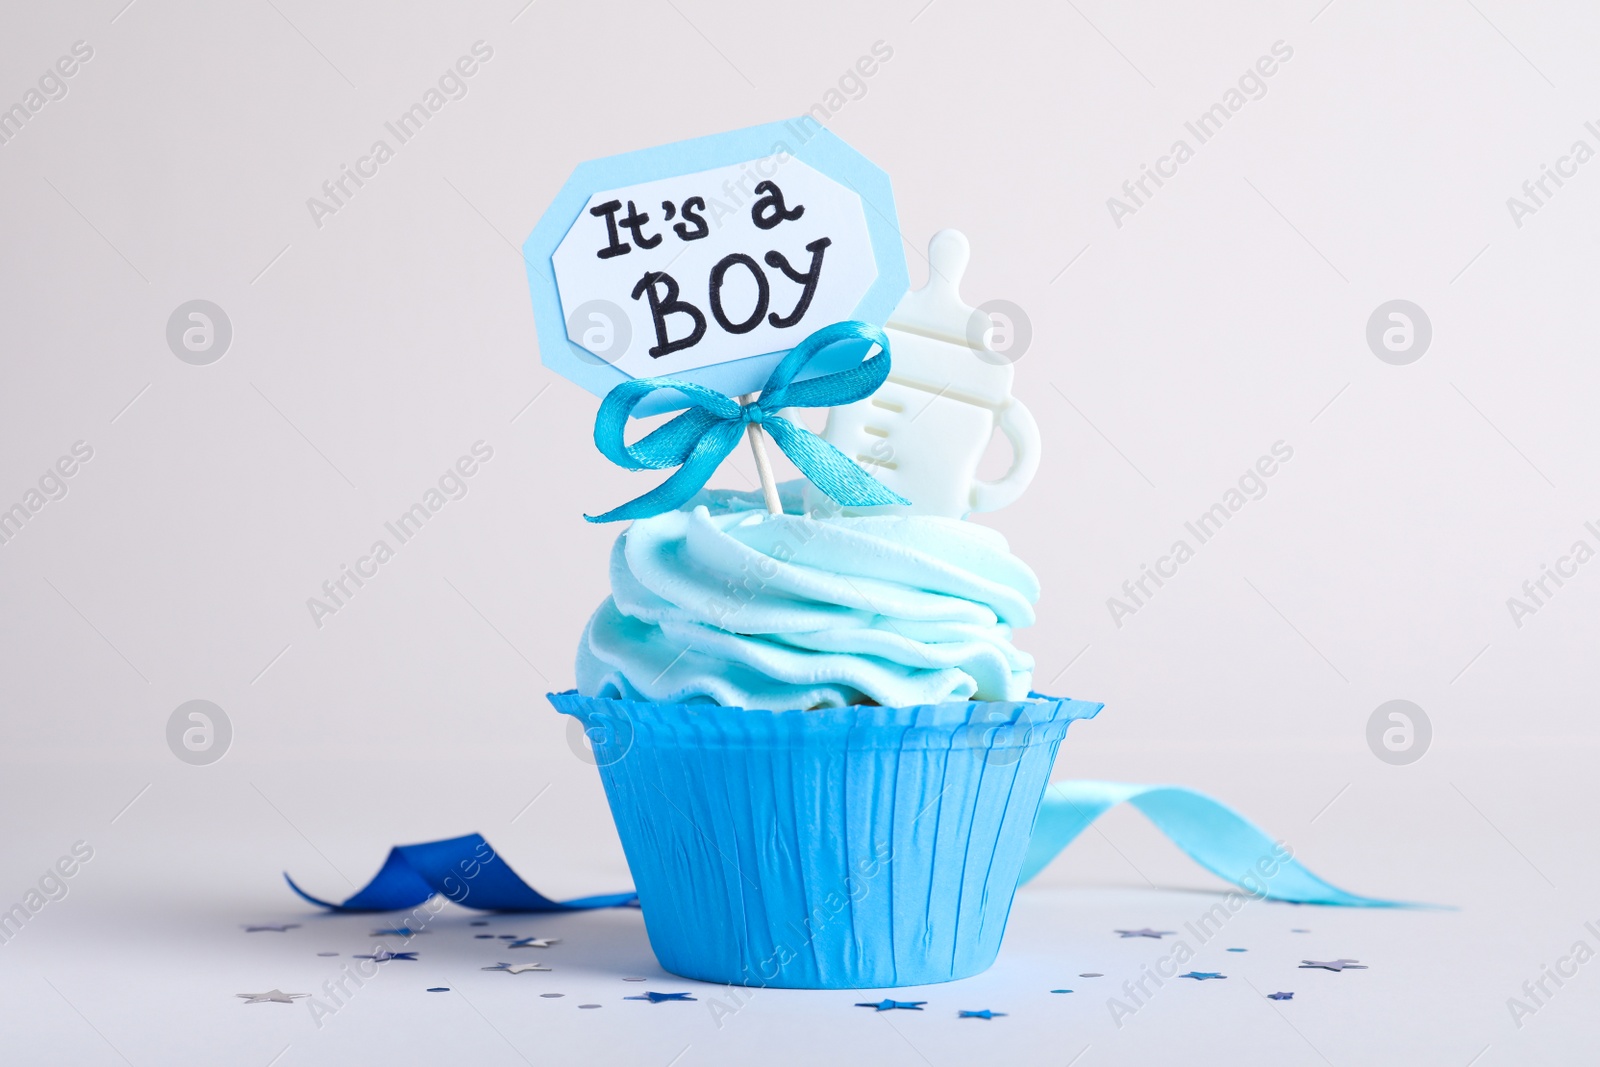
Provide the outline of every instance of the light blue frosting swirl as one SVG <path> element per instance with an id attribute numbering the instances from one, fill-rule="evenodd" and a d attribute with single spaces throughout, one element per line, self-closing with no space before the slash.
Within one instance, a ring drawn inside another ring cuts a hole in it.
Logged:
<path id="1" fill-rule="evenodd" d="M 582 694 L 663 703 L 706 703 L 767 710 L 808 709 L 865 703 L 904 706 L 952 701 L 1027 699 L 1034 660 L 1011 644 L 1012 628 L 1032 623 L 1039 582 L 995 530 L 963 521 L 928 516 L 806 517 L 792 483 L 784 486 L 786 514 L 770 517 L 754 494 L 704 492 L 683 509 L 637 521 L 616 541 L 609 566 L 613 591 L 586 627 L 576 659 L 577 687 Z"/>

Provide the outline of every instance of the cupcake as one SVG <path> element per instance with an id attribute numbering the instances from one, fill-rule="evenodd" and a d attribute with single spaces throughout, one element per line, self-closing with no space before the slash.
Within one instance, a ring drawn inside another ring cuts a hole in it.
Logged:
<path id="1" fill-rule="evenodd" d="M 1032 624 L 1039 581 L 998 532 L 965 519 L 1015 500 L 1038 468 L 1038 428 L 1011 391 L 1016 353 L 997 353 L 986 317 L 960 300 L 957 286 L 970 252 L 961 234 L 944 230 L 929 244 L 930 284 L 904 295 L 884 330 L 855 320 L 822 327 L 786 354 L 757 399 L 728 397 L 669 377 L 628 382 L 609 391 L 596 422 L 596 446 L 632 470 L 683 464 L 666 484 L 595 521 L 632 518 L 610 555 L 611 592 L 584 629 L 576 659 L 577 688 L 549 699 L 585 727 L 632 873 L 652 948 L 666 970 L 701 981 L 801 988 L 882 988 L 943 982 L 980 973 L 995 961 L 1055 753 L 1071 721 L 1096 715 L 1101 705 L 1032 693 L 1033 659 L 1012 644 L 1014 629 Z M 704 480 L 747 432 L 763 479 L 763 493 L 683 490 Z M 695 408 L 630 445 L 622 432 L 641 397 L 661 387 L 678 388 Z M 807 363 L 830 345 L 865 339 L 877 347 L 858 366 L 791 386 Z M 814 484 L 773 486 L 761 441 L 769 432 Z M 977 478 L 978 463 L 996 432 L 1011 441 L 1012 470 L 994 483 Z M 833 404 L 820 440 L 780 414 L 794 404 Z"/>
<path id="2" fill-rule="evenodd" d="M 948 981 L 982 972 L 997 955 L 1036 813 L 1061 739 L 1070 721 L 1094 715 L 1101 705 L 1031 694 L 1032 659 L 1011 643 L 1012 629 L 1032 623 L 1038 581 L 994 530 L 956 519 L 919 515 L 806 515 L 794 483 L 782 487 L 783 515 L 770 515 L 754 494 L 704 492 L 680 510 L 637 521 L 618 538 L 611 559 L 612 593 L 586 626 L 577 657 L 577 690 L 549 697 L 559 711 L 580 718 L 590 738 L 657 958 L 672 973 L 705 981 L 801 988 L 881 988 Z"/>

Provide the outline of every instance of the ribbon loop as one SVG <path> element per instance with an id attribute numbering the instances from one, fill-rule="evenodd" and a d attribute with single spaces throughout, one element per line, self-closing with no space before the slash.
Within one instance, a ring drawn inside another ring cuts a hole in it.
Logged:
<path id="1" fill-rule="evenodd" d="M 704 486 L 723 460 L 735 449 L 747 423 L 760 425 L 813 485 L 841 505 L 857 507 L 911 503 L 872 478 L 851 459 L 807 429 L 778 414 L 784 407 L 828 407 L 846 405 L 871 395 L 887 378 L 891 364 L 888 338 L 882 330 L 865 322 L 843 321 L 818 329 L 783 357 L 754 401 L 742 405 L 720 392 L 689 382 L 666 377 L 630 380 L 613 388 L 601 402 L 593 436 L 597 449 L 615 464 L 631 470 L 678 468 L 665 482 L 639 497 L 598 516 L 584 516 L 595 523 L 644 518 L 679 508 Z M 689 409 L 631 445 L 625 440 L 626 424 L 638 404 L 657 389 L 675 389 L 689 401 Z M 866 339 L 881 350 L 851 368 L 798 382 L 793 379 L 820 353 L 835 343 Z"/>

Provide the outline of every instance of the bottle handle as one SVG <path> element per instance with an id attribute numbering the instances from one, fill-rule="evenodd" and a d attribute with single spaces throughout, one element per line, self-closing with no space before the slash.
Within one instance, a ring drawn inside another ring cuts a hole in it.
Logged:
<path id="1" fill-rule="evenodd" d="M 1011 504 L 1021 496 L 1037 473 L 1041 449 L 1038 426 L 1026 406 L 1014 397 L 997 415 L 998 429 L 1005 434 L 1013 451 L 1013 462 L 1006 474 L 994 482 L 975 480 L 969 498 L 972 511 L 980 512 L 994 511 Z"/>

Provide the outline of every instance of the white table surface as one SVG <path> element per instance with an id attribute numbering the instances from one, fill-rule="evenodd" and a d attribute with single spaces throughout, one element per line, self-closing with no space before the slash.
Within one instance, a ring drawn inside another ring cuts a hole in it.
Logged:
<path id="1" fill-rule="evenodd" d="M 237 992 L 318 993 L 354 953 L 371 952 L 384 916 L 323 916 L 293 897 L 278 875 L 286 867 L 310 890 L 341 898 L 375 871 L 388 845 L 479 829 L 534 886 L 555 895 L 619 890 L 628 884 L 594 772 L 560 773 L 535 804 L 522 810 L 548 779 L 509 762 L 253 765 L 9 765 L 3 777 L 7 846 L 0 884 L 15 897 L 75 840 L 90 841 L 96 854 L 0 953 L 0 1041 L 9 1063 L 109 1064 L 580 1063 L 629 1065 L 855 1062 L 906 1064 L 1140 1064 L 1175 1056 L 1193 1064 L 1405 1064 L 1450 1067 L 1571 1063 L 1591 1046 L 1600 972 L 1586 965 L 1518 1029 L 1505 1002 L 1571 946 L 1600 911 L 1572 888 L 1593 879 L 1595 859 L 1533 810 L 1577 801 L 1585 756 L 1576 753 L 1537 803 L 1477 786 L 1413 779 L 1410 791 L 1376 777 L 1354 782 L 1324 812 L 1296 797 L 1286 760 L 1236 776 L 1231 800 L 1289 842 L 1312 868 L 1358 891 L 1459 905 L 1455 910 L 1356 910 L 1251 902 L 1204 944 L 1187 927 L 1218 901 L 1222 889 L 1129 810 L 1111 812 L 1017 898 L 1000 960 L 983 976 L 944 985 L 887 992 L 759 990 L 745 996 L 663 973 L 652 957 L 639 912 L 629 909 L 549 916 L 489 915 L 487 928 L 467 925 L 480 915 L 449 905 L 404 948 L 420 958 L 387 963 L 333 1015 L 317 1019 L 308 1003 L 244 1005 Z M 1171 950 L 1175 940 L 1120 939 L 1115 928 L 1174 929 L 1196 952 L 1191 968 L 1228 974 L 1226 981 L 1168 980 L 1140 1005 L 1121 987 Z M 553 948 L 506 950 L 471 935 L 488 932 L 561 938 Z M 1299 969 L 1300 960 L 1346 957 L 1370 966 L 1340 973 Z M 923 1011 L 876 1012 L 853 1005 L 882 998 L 928 1001 Z M 553 971 L 512 975 L 479 970 L 498 961 L 547 963 Z M 692 993 L 697 1003 L 624 1001 L 644 990 Z M 1463 799 L 1469 793 L 1516 834 L 1515 847 Z M 300 923 L 285 933 L 244 933 L 243 923 Z M 958 1019 L 960 1009 L 1007 1012 L 995 1020 Z M 1108 765 L 1148 757 L 1102 753 Z M 1113 997 L 1137 1011 L 1113 1013 Z"/>

